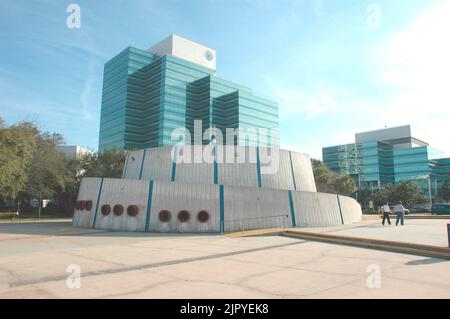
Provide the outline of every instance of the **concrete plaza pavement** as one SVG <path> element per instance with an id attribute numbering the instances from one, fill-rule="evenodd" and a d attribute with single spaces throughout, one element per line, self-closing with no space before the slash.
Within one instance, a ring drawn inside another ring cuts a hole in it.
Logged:
<path id="1" fill-rule="evenodd" d="M 387 225 L 387 221 L 383 227 L 380 219 L 376 218 L 371 220 L 367 220 L 352 224 L 321 228 L 302 228 L 301 231 L 328 234 L 376 239 L 421 244 L 443 247 L 448 247 L 449 244 L 447 232 L 447 224 L 450 224 L 450 219 L 406 219 L 404 225 L 395 226 L 395 219 L 391 221 L 391 225 Z"/>
<path id="2" fill-rule="evenodd" d="M 276 236 L 233 238 L 217 235 L 183 235 L 116 232 L 75 228 L 66 222 L 46 222 L 42 223 L 24 223 L 0 224 L 0 298 L 450 298 L 450 262 L 438 259 L 308 241 Z M 69 265 L 78 265 L 81 270 L 81 288 L 69 288 L 66 281 L 70 274 L 67 270 Z M 380 269 L 381 288 L 368 286 L 374 275 L 370 269 Z M 349 231 L 357 232 L 359 228 L 355 228 Z M 367 224 L 368 232 L 373 231 Z M 396 231 L 395 226 L 391 226 L 392 231 Z"/>

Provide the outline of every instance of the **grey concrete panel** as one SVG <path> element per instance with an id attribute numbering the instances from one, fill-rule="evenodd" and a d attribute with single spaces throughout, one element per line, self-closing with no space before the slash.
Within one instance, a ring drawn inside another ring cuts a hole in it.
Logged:
<path id="1" fill-rule="evenodd" d="M 274 167 L 274 172 L 271 174 L 262 174 L 263 170 L 261 168 L 261 175 L 262 187 L 267 188 L 293 190 L 294 186 L 291 165 L 289 156 L 289 152 L 285 150 L 270 149 L 269 152 L 267 148 L 259 148 L 259 156 L 261 164 L 260 163 L 261 167 L 266 165 L 263 163 L 269 163 L 269 158 L 274 158 L 271 152 L 276 152 L 277 150 L 279 154 L 278 159 L 278 165 Z"/>
<path id="2" fill-rule="evenodd" d="M 139 150 L 137 151 L 133 151 L 129 152 L 128 157 L 126 161 L 127 164 L 125 174 L 123 174 L 125 179 L 139 179 L 144 150 Z"/>
<path id="3" fill-rule="evenodd" d="M 163 147 L 161 148 L 153 148 L 147 149 L 142 173 L 142 179 L 146 179 L 162 181 L 171 181 L 172 165 L 172 160 L 171 155 L 172 147 Z"/>
<path id="4" fill-rule="evenodd" d="M 277 190 L 257 188 L 225 186 L 224 189 L 224 225 L 225 231 L 234 231 L 256 229 L 261 228 L 288 227 L 292 226 L 290 208 L 289 203 L 288 192 L 283 190 Z"/>
<path id="5" fill-rule="evenodd" d="M 339 199 L 342 213 L 345 225 L 346 224 L 355 223 L 355 222 L 359 222 L 361 221 L 362 213 L 361 207 L 358 202 L 354 199 L 349 197 L 339 195 Z"/>
<path id="6" fill-rule="evenodd" d="M 84 210 L 77 210 L 75 209 L 73 217 L 73 226 L 78 227 L 91 228 L 92 224 L 98 197 L 99 189 L 100 191 L 101 178 L 87 177 L 82 178 L 78 195 L 77 200 L 91 200 L 93 205 L 90 211 Z"/>
<path id="7" fill-rule="evenodd" d="M 194 146 L 185 146 L 183 149 L 184 151 L 189 152 L 190 156 L 185 155 L 183 161 L 181 164 L 179 155 L 176 156 L 177 158 L 175 182 L 188 183 L 214 184 L 214 162 L 212 153 L 209 161 L 203 159 L 203 154 L 205 147 L 201 145 L 196 145 Z"/>
<path id="8" fill-rule="evenodd" d="M 145 227 L 147 204 L 148 200 L 149 180 L 110 179 L 104 179 L 95 228 L 102 229 L 124 230 L 131 231 L 144 231 Z M 136 205 L 139 211 L 137 216 L 133 217 L 128 216 L 127 211 L 127 207 L 130 205 Z M 113 213 L 113 206 L 120 203 L 124 209 L 122 216 L 115 216 Z M 101 208 L 103 204 L 109 204 L 111 207 L 111 213 L 104 217 L 101 213 Z"/>
<path id="9" fill-rule="evenodd" d="M 154 184 L 150 224 L 150 231 L 155 232 L 220 232 L 220 226 L 219 185 L 208 184 L 188 184 L 161 182 L 155 182 Z M 210 217 L 208 222 L 204 223 L 200 223 L 197 219 L 197 213 L 202 210 L 206 210 Z M 182 223 L 178 220 L 177 215 L 182 210 L 187 210 L 190 215 L 190 219 L 187 223 Z M 159 213 L 163 210 L 168 210 L 171 214 L 170 222 L 164 223 L 159 220 Z"/>
<path id="10" fill-rule="evenodd" d="M 311 192 L 292 192 L 296 221 L 296 225 L 299 227 L 321 227 L 338 225 L 342 224 L 340 216 L 340 212 L 337 200 L 337 196 L 334 194 L 319 193 Z"/>
<path id="11" fill-rule="evenodd" d="M 239 163 L 237 157 L 233 155 L 235 158 L 234 162 L 230 163 L 226 161 L 225 153 L 226 151 L 222 149 L 218 150 L 219 157 L 224 160 L 218 162 L 218 183 L 225 185 L 246 186 L 257 187 L 258 185 L 257 166 L 256 161 L 256 147 L 248 147 L 236 146 L 236 151 L 240 154 L 245 154 L 245 159 L 255 159 L 254 161 L 248 161 L 244 163 Z"/>
<path id="12" fill-rule="evenodd" d="M 296 191 L 303 191 L 316 192 L 316 188 L 313 171 L 311 160 L 309 156 L 305 154 L 300 153 L 291 151 L 292 164 L 294 172 L 296 187 Z"/>

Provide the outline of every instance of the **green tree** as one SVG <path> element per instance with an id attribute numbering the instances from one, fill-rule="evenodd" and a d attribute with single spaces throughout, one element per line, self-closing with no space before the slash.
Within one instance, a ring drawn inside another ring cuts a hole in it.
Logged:
<path id="1" fill-rule="evenodd" d="M 410 208 L 418 204 L 426 203 L 427 199 L 418 186 L 414 181 L 403 181 L 398 184 L 394 185 L 386 185 L 384 189 L 378 192 L 375 197 L 375 205 L 380 206 L 387 202 L 393 205 L 401 201 L 405 207 Z"/>
<path id="2" fill-rule="evenodd" d="M 395 191 L 395 187 L 396 186 L 389 184 L 384 187 L 384 189 L 377 191 L 374 198 L 374 205 L 377 207 L 384 205 L 387 202 L 392 202 L 392 195 Z"/>
<path id="3" fill-rule="evenodd" d="M 312 159 L 312 162 L 314 177 L 317 184 L 327 184 L 330 182 L 332 174 L 333 174 L 329 168 L 322 162 L 318 160 Z"/>
<path id="4" fill-rule="evenodd" d="M 81 164 L 82 176 L 97 177 L 120 178 L 122 175 L 122 171 L 124 166 L 125 158 L 125 152 L 112 149 L 114 150 L 109 150 L 92 154 L 89 154 L 81 158 Z"/>
<path id="5" fill-rule="evenodd" d="M 349 175 L 339 175 L 335 177 L 334 181 L 334 185 L 335 191 L 339 194 L 347 196 L 351 196 L 357 189 L 356 183 L 355 182 L 353 178 Z"/>
<path id="6" fill-rule="evenodd" d="M 316 185 L 316 187 L 319 192 L 323 192 L 330 193 L 334 192 L 334 188 L 332 184 L 332 181 L 334 173 L 321 161 L 320 160 L 312 159 L 312 164 L 314 177 Z"/>
<path id="7" fill-rule="evenodd" d="M 27 167 L 27 174 L 28 176 L 26 190 L 27 195 L 39 199 L 39 217 L 42 209 L 42 200 L 45 198 L 53 198 L 58 194 L 64 192 L 66 188 L 66 184 L 73 178 L 68 169 L 68 160 L 63 153 L 58 151 L 56 147 L 64 142 L 64 137 L 60 134 L 41 133 L 37 137 L 37 143 L 28 166 Z"/>
<path id="8" fill-rule="evenodd" d="M 0 132 L 0 197 L 7 199 L 11 199 L 15 200 L 20 192 L 23 191 L 27 183 L 28 173 L 27 167 L 31 161 L 37 142 L 36 136 L 38 135 L 38 131 L 34 124 L 27 122 L 23 122 L 9 127 L 5 127 L 1 119 Z"/>
<path id="9" fill-rule="evenodd" d="M 0 199 L 12 199 L 18 202 L 28 202 L 32 199 L 39 199 L 39 214 L 42 208 L 42 199 L 55 199 L 59 207 L 65 211 L 72 211 L 77 195 L 82 176 L 101 176 L 115 178 L 121 177 L 125 159 L 125 152 L 112 150 L 99 153 L 89 154 L 73 158 L 66 157 L 62 152 L 58 151 L 56 147 L 65 141 L 61 134 L 40 132 L 35 123 L 23 122 L 7 127 L 0 117 Z"/>
<path id="10" fill-rule="evenodd" d="M 341 174 L 337 174 L 331 171 L 323 162 L 319 160 L 313 159 L 312 161 L 313 171 L 317 189 L 320 192 L 331 193 L 335 193 L 347 196 L 349 196 L 355 192 L 357 188 L 355 183 L 352 177 L 348 175 Z"/>

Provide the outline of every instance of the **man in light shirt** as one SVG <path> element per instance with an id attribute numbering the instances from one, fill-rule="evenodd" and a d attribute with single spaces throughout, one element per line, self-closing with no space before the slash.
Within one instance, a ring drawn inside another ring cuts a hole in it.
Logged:
<path id="1" fill-rule="evenodd" d="M 394 212 L 396 212 L 396 227 L 398 224 L 400 220 L 401 222 L 402 227 L 404 224 L 404 213 L 405 209 L 401 201 L 394 207 Z"/>
<path id="2" fill-rule="evenodd" d="M 389 215 L 391 211 L 389 205 L 387 201 L 386 204 L 382 206 L 383 217 L 382 224 L 383 226 L 385 223 L 386 218 L 387 220 L 389 225 L 391 225 L 390 217 Z"/>

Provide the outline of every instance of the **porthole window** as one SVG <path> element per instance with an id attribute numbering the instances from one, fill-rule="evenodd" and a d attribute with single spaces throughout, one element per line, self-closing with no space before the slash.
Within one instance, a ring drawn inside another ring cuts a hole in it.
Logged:
<path id="1" fill-rule="evenodd" d="M 210 217 L 209 213 L 205 210 L 202 210 L 198 212 L 197 216 L 197 220 L 201 223 L 205 223 L 209 221 Z"/>
<path id="2" fill-rule="evenodd" d="M 106 204 L 104 204 L 103 206 L 102 204 L 101 211 L 102 215 L 106 216 L 110 214 L 111 210 L 111 209 L 110 205 Z"/>
<path id="3" fill-rule="evenodd" d="M 128 216 L 133 217 L 137 216 L 137 215 L 139 211 L 138 207 L 135 205 L 129 205 L 127 209 L 127 212 Z"/>
<path id="4" fill-rule="evenodd" d="M 178 220 L 182 223 L 188 222 L 190 218 L 190 213 L 186 210 L 181 210 L 178 214 Z"/>
<path id="5" fill-rule="evenodd" d="M 159 220 L 163 223 L 166 223 L 170 221 L 171 217 L 171 213 L 167 210 L 163 210 L 159 212 L 158 216 Z"/>
<path id="6" fill-rule="evenodd" d="M 85 207 L 87 211 L 90 211 L 91 210 L 93 205 L 92 200 L 87 200 L 85 203 Z"/>
<path id="7" fill-rule="evenodd" d="M 119 204 L 115 204 L 113 208 L 113 212 L 115 216 L 121 216 L 123 214 L 123 210 L 124 210 L 123 206 Z"/>

